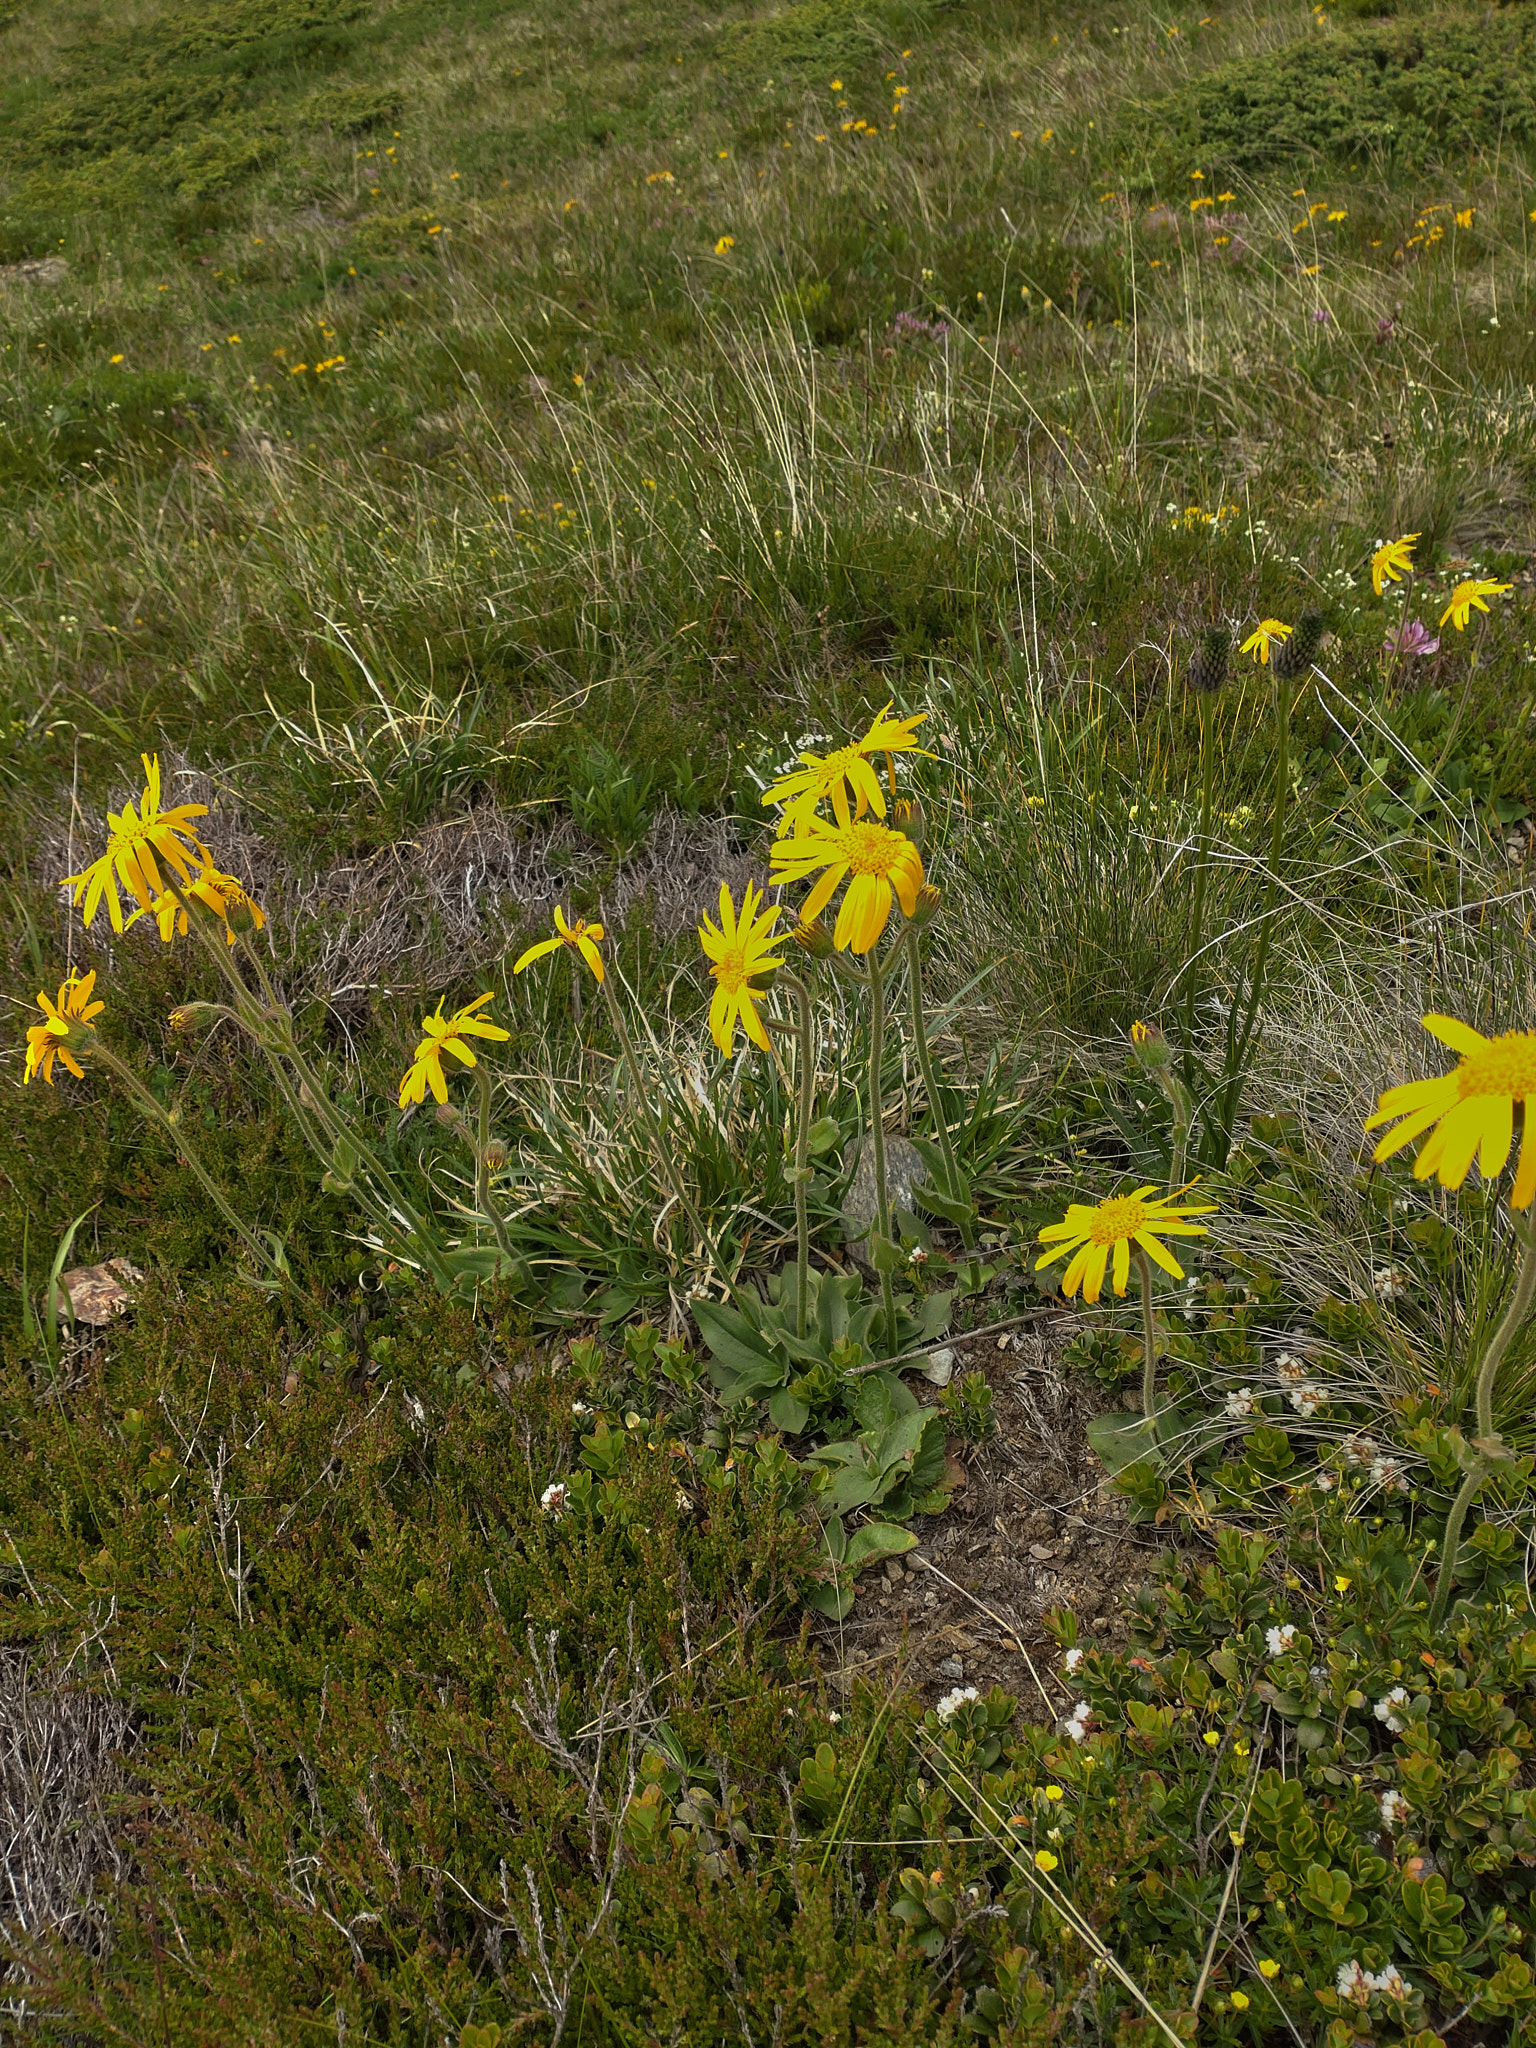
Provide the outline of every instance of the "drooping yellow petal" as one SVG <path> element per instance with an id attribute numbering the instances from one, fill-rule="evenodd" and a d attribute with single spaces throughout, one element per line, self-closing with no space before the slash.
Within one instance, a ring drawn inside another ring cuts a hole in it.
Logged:
<path id="1" fill-rule="evenodd" d="M 1130 1241 L 1124 1238 L 1120 1238 L 1115 1241 L 1113 1248 L 1113 1287 L 1116 1294 L 1121 1296 L 1125 1295 L 1130 1269 Z"/>
<path id="2" fill-rule="evenodd" d="M 1484 1050 L 1489 1042 L 1484 1035 L 1462 1021 L 1440 1013 L 1428 1013 L 1421 1019 L 1423 1027 L 1459 1054 L 1467 1056 Z"/>

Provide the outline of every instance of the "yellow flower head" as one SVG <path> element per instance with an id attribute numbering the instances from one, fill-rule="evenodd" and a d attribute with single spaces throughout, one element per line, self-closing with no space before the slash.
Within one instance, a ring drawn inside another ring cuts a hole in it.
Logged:
<path id="1" fill-rule="evenodd" d="M 801 767 L 780 778 L 762 796 L 763 805 L 783 805 L 780 832 L 798 831 L 824 800 L 830 800 L 838 823 L 845 826 L 869 809 L 884 818 L 887 808 L 877 773 L 871 764 L 871 756 L 924 751 L 917 746 L 914 729 L 929 715 L 923 712 L 904 719 L 891 719 L 889 702 L 863 737 L 823 758 L 813 753 L 800 753 Z"/>
<path id="2" fill-rule="evenodd" d="M 1371 574 L 1375 594 L 1379 597 L 1387 580 L 1396 583 L 1413 568 L 1412 557 L 1414 545 L 1421 536 L 1416 532 L 1384 543 L 1376 550 L 1371 559 Z"/>
<path id="3" fill-rule="evenodd" d="M 1058 1868 L 1059 1859 L 1049 1850 L 1039 1849 L 1034 1852 L 1033 1860 L 1036 1868 L 1043 1873 L 1048 1874 Z"/>
<path id="4" fill-rule="evenodd" d="M 603 924 L 578 920 L 574 927 L 568 924 L 561 908 L 556 906 L 554 914 L 557 937 L 538 942 L 526 950 L 514 964 L 513 974 L 519 974 L 534 961 L 567 946 L 574 950 L 589 968 L 599 984 L 604 979 L 604 968 L 598 944 L 605 936 Z"/>
<path id="5" fill-rule="evenodd" d="M 1278 619 L 1270 618 L 1261 621 L 1251 636 L 1241 644 L 1240 652 L 1246 654 L 1252 653 L 1257 664 L 1265 665 L 1269 663 L 1272 646 L 1283 644 L 1290 636 L 1293 628 Z"/>
<path id="6" fill-rule="evenodd" d="M 770 1048 L 767 1033 L 755 1006 L 764 990 L 754 984 L 784 965 L 772 949 L 785 935 L 771 935 L 771 929 L 783 912 L 778 905 L 762 912 L 763 895 L 750 882 L 746 883 L 739 921 L 729 887 L 722 882 L 719 895 L 720 926 L 716 927 L 706 915 L 698 927 L 701 946 L 712 963 L 710 971 L 716 984 L 709 1015 L 711 1033 L 722 1054 L 731 1054 L 738 1019 L 748 1038 L 765 1052 Z"/>
<path id="7" fill-rule="evenodd" d="M 106 1008 L 102 1001 L 91 1002 L 95 971 L 80 979 L 71 974 L 59 987 L 56 1002 L 40 991 L 36 1000 L 44 1014 L 44 1022 L 28 1027 L 24 1081 L 30 1083 L 37 1075 L 53 1086 L 52 1066 L 56 1056 L 76 1078 L 84 1078 L 77 1056 L 90 1051 L 89 1041 L 96 1035 L 91 1020 Z"/>
<path id="8" fill-rule="evenodd" d="M 206 814 L 206 805 L 182 805 L 165 812 L 160 809 L 160 770 L 158 757 L 141 756 L 147 781 L 139 808 L 130 799 L 120 814 L 107 813 L 109 840 L 106 852 L 79 875 L 65 878 L 62 886 L 74 887 L 76 907 L 84 900 L 83 922 L 89 927 L 105 894 L 113 930 L 120 933 L 125 929 L 118 883 L 147 910 L 163 890 L 158 862 L 163 860 L 183 884 L 191 878 L 193 861 L 208 857 L 189 821 Z"/>
<path id="9" fill-rule="evenodd" d="M 1401 1085 L 1384 1092 L 1366 1130 L 1401 1119 L 1376 1145 L 1373 1158 L 1380 1163 L 1435 1126 L 1415 1162 L 1415 1179 L 1437 1178 L 1447 1190 L 1460 1189 L 1476 1156 L 1482 1177 L 1491 1180 L 1505 1168 L 1512 1148 L 1514 1104 L 1525 1105 L 1525 1127 L 1510 1206 L 1528 1209 L 1536 1195 L 1536 1118 L 1530 1103 L 1536 1096 L 1536 1032 L 1511 1032 L 1489 1039 L 1459 1020 L 1433 1013 L 1421 1019 L 1425 1028 L 1462 1057 L 1452 1073 Z"/>
<path id="10" fill-rule="evenodd" d="M 175 933 L 185 936 L 188 931 L 187 901 L 197 902 L 223 921 L 227 945 L 235 945 L 237 933 L 264 930 L 267 918 L 236 878 L 222 873 L 205 853 L 201 871 L 175 895 L 168 889 L 126 920 L 129 927 L 147 914 L 156 921 L 162 940 L 169 943 Z"/>
<path id="11" fill-rule="evenodd" d="M 435 1014 L 422 1020 L 423 1038 L 416 1048 L 412 1064 L 402 1080 L 399 1092 L 400 1107 L 423 1103 L 428 1086 L 437 1102 L 447 1103 L 446 1079 L 442 1063 L 445 1054 L 451 1054 L 463 1065 L 473 1068 L 477 1063 L 476 1056 L 465 1040 L 469 1037 L 505 1041 L 511 1034 L 475 1013 L 494 998 L 490 991 L 448 1017 L 443 1017 L 441 1001 Z"/>
<path id="12" fill-rule="evenodd" d="M 1258 1967 L 1261 1975 L 1267 1980 L 1272 1980 L 1280 1974 L 1281 1965 L 1275 1960 L 1271 1958 L 1264 1958 L 1259 1961 Z"/>
<path id="13" fill-rule="evenodd" d="M 776 841 L 770 855 L 772 878 L 778 883 L 806 880 L 818 868 L 825 870 L 799 911 L 803 924 L 813 924 L 844 879 L 849 880 L 833 933 L 834 947 L 861 954 L 869 952 L 881 935 L 889 918 L 893 893 L 906 916 L 912 916 L 925 877 L 917 847 L 903 835 L 864 817 L 834 826 L 812 814 L 804 820 L 800 837 Z"/>
<path id="14" fill-rule="evenodd" d="M 1081 1285 L 1085 1302 L 1098 1302 L 1111 1253 L 1113 1257 L 1112 1290 L 1122 1297 L 1126 1292 L 1133 1243 L 1173 1277 L 1184 1278 L 1182 1269 L 1158 1239 L 1162 1236 L 1196 1237 L 1208 1234 L 1208 1227 L 1186 1219 L 1215 1211 L 1214 1204 L 1174 1206 L 1176 1195 L 1154 1196 L 1150 1184 L 1127 1196 L 1114 1197 L 1094 1205 L 1070 1204 L 1064 1221 L 1041 1228 L 1039 1242 L 1053 1247 L 1037 1263 L 1037 1272 L 1069 1252 L 1073 1254 L 1061 1284 L 1070 1299 Z"/>
<path id="15" fill-rule="evenodd" d="M 1513 586 L 1488 579 L 1467 579 L 1458 583 L 1453 590 L 1448 606 L 1438 622 L 1442 628 L 1449 621 L 1460 631 L 1467 627 L 1473 607 L 1486 614 L 1490 610 L 1485 600 L 1488 596 L 1506 594 Z"/>

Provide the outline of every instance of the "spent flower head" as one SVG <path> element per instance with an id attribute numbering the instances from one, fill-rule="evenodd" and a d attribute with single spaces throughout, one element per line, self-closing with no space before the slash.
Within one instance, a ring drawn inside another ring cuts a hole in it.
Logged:
<path id="1" fill-rule="evenodd" d="M 526 949 L 514 964 L 513 973 L 519 974 L 536 960 L 568 947 L 578 954 L 600 984 L 604 979 L 604 966 L 598 944 L 605 936 L 603 924 L 578 920 L 574 926 L 568 924 L 562 908 L 557 905 L 554 911 L 555 937 L 538 942 Z"/>

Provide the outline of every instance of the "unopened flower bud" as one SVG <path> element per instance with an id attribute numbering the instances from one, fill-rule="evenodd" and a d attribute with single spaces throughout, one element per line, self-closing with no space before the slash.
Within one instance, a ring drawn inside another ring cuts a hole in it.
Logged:
<path id="1" fill-rule="evenodd" d="M 938 887 L 926 883 L 918 892 L 912 915 L 909 921 L 913 926 L 921 928 L 931 922 L 941 905 L 942 893 Z"/>
<path id="2" fill-rule="evenodd" d="M 1134 1059 L 1146 1072 L 1155 1073 L 1169 1064 L 1171 1053 L 1167 1041 L 1157 1026 L 1137 1020 L 1132 1025 L 1130 1034 Z"/>
<path id="3" fill-rule="evenodd" d="M 216 1012 L 216 1006 L 201 1001 L 178 1006 L 169 1014 L 168 1023 L 173 1031 L 186 1032 L 206 1027 L 213 1019 Z"/>
<path id="4" fill-rule="evenodd" d="M 1309 673 L 1328 631 L 1323 612 L 1317 609 L 1310 609 L 1302 613 L 1294 631 L 1285 643 L 1275 649 L 1271 665 L 1276 676 L 1282 680 L 1292 680 Z"/>
<path id="5" fill-rule="evenodd" d="M 492 1137 L 485 1147 L 482 1156 L 484 1164 L 490 1172 L 500 1172 L 508 1164 L 509 1152 L 506 1141 L 498 1137 Z"/>
<path id="6" fill-rule="evenodd" d="M 793 940 L 801 950 L 811 958 L 820 959 L 831 957 L 835 949 L 832 935 L 822 920 L 819 918 L 808 924 L 804 922 L 798 923 L 792 934 Z"/>
<path id="7" fill-rule="evenodd" d="M 437 1106 L 434 1112 L 436 1122 L 441 1126 L 447 1128 L 456 1128 L 462 1121 L 460 1113 L 452 1103 L 444 1103 Z"/>
<path id="8" fill-rule="evenodd" d="M 248 934 L 260 929 L 265 921 L 260 911 L 242 890 L 231 889 L 224 892 L 224 917 L 230 931 L 237 934 Z"/>
<path id="9" fill-rule="evenodd" d="M 926 817 L 921 803 L 915 800 L 901 800 L 891 806 L 889 820 L 891 827 L 905 836 L 921 851 L 926 835 Z"/>
<path id="10" fill-rule="evenodd" d="M 1231 652 L 1231 635 L 1225 627 L 1213 627 L 1205 631 L 1190 656 L 1187 671 L 1190 684 L 1198 693 L 1207 694 L 1218 691 L 1227 679 Z"/>

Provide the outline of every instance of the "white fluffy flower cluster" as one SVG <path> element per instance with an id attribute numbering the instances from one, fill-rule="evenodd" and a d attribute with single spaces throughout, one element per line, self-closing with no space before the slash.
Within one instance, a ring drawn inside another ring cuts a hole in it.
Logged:
<path id="1" fill-rule="evenodd" d="M 980 1698 L 976 1686 L 968 1686 L 963 1688 L 955 1688 L 945 1695 L 936 1703 L 935 1712 L 940 1721 L 947 1724 L 955 1715 L 963 1704 Z"/>
<path id="2" fill-rule="evenodd" d="M 1404 1795 L 1395 1790 L 1389 1790 L 1380 1795 L 1380 1811 L 1383 1824 L 1390 1829 L 1395 1829 L 1404 1815 L 1410 1810 L 1410 1804 Z"/>
<path id="3" fill-rule="evenodd" d="M 1389 1492 L 1408 1492 L 1408 1482 L 1401 1465 L 1396 1459 L 1386 1456 L 1379 1456 L 1372 1461 L 1370 1468 L 1370 1478 L 1381 1490 Z"/>
<path id="4" fill-rule="evenodd" d="M 1340 1997 L 1361 2006 L 1366 2005 L 1373 1993 L 1381 1994 L 1399 2003 L 1405 2003 L 1411 1996 L 1411 1987 L 1396 1966 L 1390 1964 L 1378 1972 L 1365 1971 L 1356 1959 L 1339 1966 L 1336 1976 L 1336 1987 Z"/>
<path id="5" fill-rule="evenodd" d="M 1249 1385 L 1228 1393 L 1225 1403 L 1225 1413 L 1229 1419 L 1243 1419 L 1251 1416 L 1256 1410 L 1259 1398 L 1254 1388 Z"/>
<path id="6" fill-rule="evenodd" d="M 1277 1657 L 1286 1653 L 1293 1645 L 1297 1632 L 1295 1624 L 1287 1623 L 1269 1628 L 1266 1634 L 1266 1643 L 1271 1657 Z"/>
<path id="7" fill-rule="evenodd" d="M 1373 1711 L 1376 1718 L 1385 1724 L 1389 1732 L 1401 1732 L 1406 1724 L 1396 1711 L 1397 1707 L 1407 1704 L 1410 1696 L 1405 1688 L 1397 1685 L 1375 1703 Z"/>
<path id="8" fill-rule="evenodd" d="M 1061 1724 L 1062 1732 L 1075 1742 L 1082 1743 L 1087 1737 L 1094 1714 L 1088 1701 L 1079 1701 L 1074 1706 L 1072 1712 Z"/>
<path id="9" fill-rule="evenodd" d="M 1373 1290 L 1378 1300 L 1385 1304 L 1389 1304 L 1401 1298 L 1407 1293 L 1409 1284 L 1407 1277 L 1401 1270 L 1393 1266 L 1388 1266 L 1375 1272 L 1373 1276 Z"/>
<path id="10" fill-rule="evenodd" d="M 1083 1660 L 1084 1652 L 1083 1648 L 1074 1646 L 1066 1651 L 1064 1657 L 1064 1668 L 1069 1673 L 1074 1673 Z"/>
<path id="11" fill-rule="evenodd" d="M 1303 1381 L 1290 1388 L 1289 1399 L 1294 1410 L 1304 1417 L 1311 1417 L 1326 1399 L 1326 1390 L 1321 1384 L 1311 1381 Z"/>
<path id="12" fill-rule="evenodd" d="M 566 1513 L 569 1507 L 569 1486 L 564 1482 L 553 1482 L 545 1488 L 540 1497 L 540 1506 L 543 1511 L 558 1518 Z"/>
<path id="13" fill-rule="evenodd" d="M 1374 1439 L 1368 1435 L 1360 1434 L 1346 1439 L 1341 1446 L 1345 1462 L 1353 1468 L 1371 1465 L 1380 1454 Z"/>

